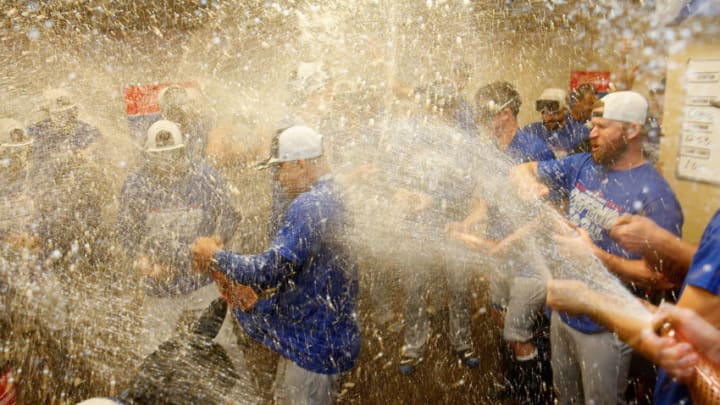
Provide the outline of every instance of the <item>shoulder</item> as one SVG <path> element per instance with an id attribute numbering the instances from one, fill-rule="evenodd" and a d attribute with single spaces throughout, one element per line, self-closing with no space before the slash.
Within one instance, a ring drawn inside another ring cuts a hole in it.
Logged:
<path id="1" fill-rule="evenodd" d="M 340 205 L 339 196 L 336 191 L 333 179 L 324 179 L 319 181 L 308 191 L 299 195 L 291 204 L 290 211 L 303 211 L 307 213 L 316 213 L 322 217 L 328 215 L 336 210 Z"/>
<path id="2" fill-rule="evenodd" d="M 536 135 L 543 132 L 543 123 L 539 121 L 537 122 L 532 122 L 521 128 L 521 132 L 522 131 Z"/>

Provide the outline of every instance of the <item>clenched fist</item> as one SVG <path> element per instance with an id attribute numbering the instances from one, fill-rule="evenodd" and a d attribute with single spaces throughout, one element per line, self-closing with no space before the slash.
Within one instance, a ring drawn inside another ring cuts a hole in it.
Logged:
<path id="1" fill-rule="evenodd" d="M 221 241 L 214 237 L 199 237 L 194 243 L 191 248 L 192 264 L 192 269 L 199 273 L 204 273 L 210 271 L 210 263 L 215 254 L 220 250 L 222 246 Z"/>

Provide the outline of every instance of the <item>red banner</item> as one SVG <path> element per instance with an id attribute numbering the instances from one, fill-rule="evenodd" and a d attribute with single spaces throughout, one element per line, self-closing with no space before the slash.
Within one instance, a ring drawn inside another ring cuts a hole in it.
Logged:
<path id="1" fill-rule="evenodd" d="M 189 81 L 188 82 L 133 85 L 128 86 L 123 89 L 124 98 L 126 103 L 126 111 L 127 115 L 143 115 L 159 113 L 158 95 L 161 90 L 172 85 L 176 85 L 187 88 L 199 88 L 198 82 Z"/>
<path id="2" fill-rule="evenodd" d="M 598 93 L 606 93 L 609 91 L 609 87 L 611 74 L 609 71 L 572 71 L 570 79 L 570 89 L 574 90 L 581 85 L 587 83 L 591 83 L 595 88 Z"/>

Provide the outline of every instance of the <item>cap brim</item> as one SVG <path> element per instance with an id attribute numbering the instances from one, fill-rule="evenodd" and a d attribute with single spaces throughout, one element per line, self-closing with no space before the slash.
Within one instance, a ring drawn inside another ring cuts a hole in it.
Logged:
<path id="1" fill-rule="evenodd" d="M 152 153 L 158 153 L 171 151 L 176 150 L 183 148 L 185 148 L 185 144 L 179 144 L 181 145 L 176 145 L 168 147 L 160 148 L 151 148 L 147 149 L 147 152 Z"/>
<path id="2" fill-rule="evenodd" d="M 270 168 L 270 167 L 278 165 L 280 162 L 278 159 L 274 158 L 269 158 L 257 163 L 254 167 L 258 170 L 264 170 Z"/>

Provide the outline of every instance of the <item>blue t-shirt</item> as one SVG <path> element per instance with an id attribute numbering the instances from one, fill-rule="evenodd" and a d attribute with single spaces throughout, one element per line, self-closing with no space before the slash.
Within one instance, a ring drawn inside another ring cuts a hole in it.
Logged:
<path id="1" fill-rule="evenodd" d="M 505 151 L 505 155 L 509 157 L 512 164 L 514 165 L 534 161 L 554 160 L 554 155 L 549 146 L 536 136 L 522 129 L 518 129 L 515 135 Z M 499 211 L 499 207 L 495 205 L 490 205 L 488 215 L 489 220 L 488 225 L 487 236 L 491 239 L 499 240 L 503 239 L 516 229 Z"/>
<path id="2" fill-rule="evenodd" d="M 665 229 L 679 237 L 683 222 L 682 211 L 674 193 L 666 181 L 651 165 L 646 163 L 630 170 L 612 170 L 594 162 L 589 153 L 572 155 L 562 160 L 538 162 L 538 174 L 540 179 L 554 189 L 561 190 L 568 198 L 568 219 L 574 224 L 585 229 L 597 246 L 609 253 L 626 259 L 637 260 L 642 256 L 627 251 L 615 240 L 609 236 L 609 231 L 618 217 L 624 214 L 643 215 L 651 219 Z M 588 316 L 574 317 L 561 313 L 562 319 L 570 326 L 584 333 L 604 331 L 603 327 L 595 323 Z"/>
<path id="3" fill-rule="evenodd" d="M 219 269 L 236 282 L 260 289 L 278 287 L 277 291 L 269 298 L 260 300 L 250 311 L 233 310 L 236 318 L 248 335 L 309 371 L 325 374 L 334 374 L 352 369 L 360 351 L 360 333 L 357 321 L 356 306 L 358 290 L 357 268 L 341 240 L 345 227 L 344 209 L 330 178 L 321 178 L 311 189 L 293 200 L 282 220 L 282 226 L 268 250 L 258 255 L 238 255 L 224 250 L 215 255 Z"/>
<path id="4" fill-rule="evenodd" d="M 236 230 L 239 219 L 237 213 L 231 205 L 222 177 L 208 165 L 201 162 L 192 166 L 187 175 L 172 181 L 155 176 L 145 168 L 127 177 L 121 191 L 117 222 L 118 237 L 125 251 L 146 255 L 174 270 L 173 276 L 163 280 L 146 279 L 146 293 L 152 296 L 174 296 L 191 292 L 211 282 L 209 276 L 196 274 L 190 270 L 190 247 L 197 237 L 207 235 L 218 235 L 225 241 L 230 240 Z"/>
<path id="5" fill-rule="evenodd" d="M 566 116 L 566 125 L 560 129 L 552 131 L 547 129 L 544 125 L 542 121 L 529 124 L 522 129 L 533 134 L 548 144 L 557 159 L 563 158 L 569 155 L 581 145 L 589 139 L 590 130 L 584 124 L 574 120 L 568 113 Z"/>
<path id="6" fill-rule="evenodd" d="M 513 163 L 517 164 L 534 161 L 540 161 L 551 160 L 555 158 L 552 149 L 541 139 L 532 133 L 519 128 L 505 152 L 513 161 Z"/>
<path id="7" fill-rule="evenodd" d="M 86 148 L 96 141 L 102 136 L 100 131 L 95 127 L 82 121 L 77 121 L 71 129 L 71 134 L 66 134 L 56 128 L 50 119 L 46 119 L 36 123 L 27 129 L 28 134 L 34 139 L 32 147 L 32 158 L 37 161 L 42 161 L 49 158 L 49 156 L 60 149 L 79 150 Z"/>
<path id="8" fill-rule="evenodd" d="M 711 293 L 716 295 L 720 294 L 720 209 L 714 215 L 704 232 L 683 285 L 683 289 L 688 285 L 706 290 Z M 664 370 L 660 369 L 655 389 L 653 403 L 658 405 L 685 404 L 692 404 L 688 390 L 686 386 L 673 380 Z"/>

